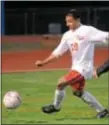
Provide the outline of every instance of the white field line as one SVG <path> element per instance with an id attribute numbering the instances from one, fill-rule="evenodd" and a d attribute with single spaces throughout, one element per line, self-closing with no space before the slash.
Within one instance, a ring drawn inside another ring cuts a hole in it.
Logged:
<path id="1" fill-rule="evenodd" d="M 2 73 L 2 74 L 7 73 L 18 73 L 31 72 L 37 72 L 48 71 L 52 71 L 65 70 L 69 70 L 69 68 L 47 68 L 45 69 L 37 69 L 25 70 L 27 69 L 23 70 L 4 70 Z"/>

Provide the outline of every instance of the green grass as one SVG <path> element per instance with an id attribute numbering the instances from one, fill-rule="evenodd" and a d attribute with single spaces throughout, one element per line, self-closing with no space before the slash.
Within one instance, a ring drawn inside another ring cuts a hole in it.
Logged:
<path id="1" fill-rule="evenodd" d="M 70 87 L 67 88 L 66 97 L 63 104 L 62 110 L 58 113 L 50 115 L 45 114 L 41 111 L 41 107 L 46 104 L 48 104 L 52 102 L 54 96 L 54 92 L 58 78 L 59 78 L 67 72 L 65 71 L 50 71 L 46 72 L 40 72 L 26 73 L 6 74 L 2 74 L 2 97 L 7 91 L 12 90 L 16 90 L 21 94 L 22 100 L 22 104 L 18 109 L 14 110 L 6 110 L 2 104 L 2 124 L 54 124 L 104 124 L 108 124 L 108 118 L 101 119 L 97 119 L 95 110 L 89 107 L 88 106 L 88 105 L 83 102 L 78 98 L 72 95 L 72 92 Z M 87 81 L 86 88 L 89 92 L 90 92 L 106 107 L 108 107 L 108 76 L 109 75 L 105 74 L 97 80 L 93 80 Z"/>

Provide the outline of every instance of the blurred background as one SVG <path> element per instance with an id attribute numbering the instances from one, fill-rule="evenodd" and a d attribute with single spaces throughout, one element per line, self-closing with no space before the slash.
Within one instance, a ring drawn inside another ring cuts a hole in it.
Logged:
<path id="1" fill-rule="evenodd" d="M 1 11 L 5 14 L 4 16 L 5 20 L 3 22 L 4 27 L 2 30 L 5 35 L 24 35 L 43 34 L 61 34 L 65 32 L 66 30 L 66 28 L 64 20 L 65 13 L 67 13 L 69 9 L 76 8 L 82 8 L 82 12 L 81 19 L 84 24 L 89 24 L 94 26 L 100 29 L 104 30 L 108 30 L 109 28 L 109 7 L 97 7 L 83 6 L 83 5 L 80 7 L 75 7 L 72 1 L 72 6 L 68 7 L 62 6 L 64 7 L 52 7 L 52 3 L 50 8 L 50 6 L 47 7 L 46 5 L 45 7 L 40 5 L 39 4 L 39 8 L 36 1 L 36 7 L 28 4 L 26 6 L 26 1 L 24 6 L 22 5 L 25 3 L 20 1 L 19 5 L 18 2 L 17 2 L 12 5 L 12 1 L 11 4 L 7 1 L 8 2 L 2 2 L 2 5 L 5 6 L 1 9 L 4 11 Z"/>
<path id="2" fill-rule="evenodd" d="M 56 7 L 56 4 L 54 7 L 53 3 L 49 4 L 49 1 L 46 6 L 41 4 L 43 4 L 43 2 L 33 2 L 33 5 L 28 2 L 18 2 L 2 1 L 2 35 L 6 35 L 2 37 L 2 50 L 11 49 L 16 49 L 18 46 L 17 42 L 23 42 L 22 44 L 20 43 L 20 47 L 27 48 L 31 48 L 31 46 L 36 49 L 36 48 L 47 47 L 54 48 L 58 43 L 60 39 L 61 34 L 63 34 L 67 29 L 66 25 L 65 27 L 64 17 L 66 13 L 69 9 L 76 8 L 82 8 L 82 12 L 81 19 L 83 24 L 93 25 L 94 26 L 102 30 L 108 30 L 109 28 L 109 7 L 103 6 L 105 7 L 99 6 L 90 6 L 90 2 L 88 5 L 84 5 L 77 2 L 76 5 L 72 2 L 72 4 L 66 5 L 66 6 L 62 4 Z M 14 46 L 11 43 L 12 41 L 16 42 L 17 46 L 12 47 Z M 24 45 L 25 40 L 29 45 Z M 30 44 L 27 42 L 34 42 L 34 44 Z M 8 41 L 8 45 L 4 43 Z M 9 47 L 9 42 L 10 42 L 10 46 Z"/>

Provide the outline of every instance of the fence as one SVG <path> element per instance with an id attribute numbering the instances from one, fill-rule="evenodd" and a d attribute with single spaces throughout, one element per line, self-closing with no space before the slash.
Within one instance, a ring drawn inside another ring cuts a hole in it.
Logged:
<path id="1" fill-rule="evenodd" d="M 33 8 L 29 8 L 27 9 L 11 9 L 5 10 L 5 34 L 8 35 L 12 34 L 14 35 L 21 34 L 25 35 L 32 34 L 48 34 L 49 32 L 49 24 L 60 24 L 60 33 L 62 33 L 66 31 L 66 28 L 64 20 L 65 13 L 71 8 L 39 8 L 31 9 Z M 81 19 L 84 24 L 87 24 L 92 25 L 100 29 L 105 30 L 109 30 L 109 8 L 83 8 L 82 17 L 82 19 Z"/>

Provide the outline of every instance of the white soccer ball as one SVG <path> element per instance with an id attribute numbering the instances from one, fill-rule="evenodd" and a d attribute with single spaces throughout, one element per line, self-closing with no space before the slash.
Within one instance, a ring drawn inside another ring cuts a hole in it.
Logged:
<path id="1" fill-rule="evenodd" d="M 6 108 L 11 109 L 15 109 L 21 105 L 21 98 L 18 92 L 14 91 L 10 91 L 6 93 L 3 98 L 3 103 Z"/>

